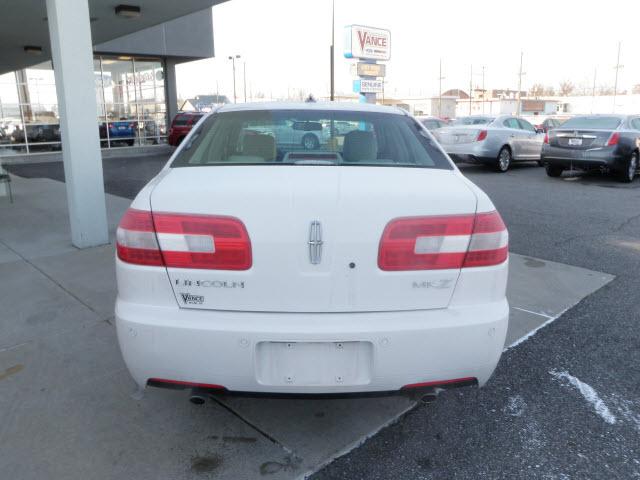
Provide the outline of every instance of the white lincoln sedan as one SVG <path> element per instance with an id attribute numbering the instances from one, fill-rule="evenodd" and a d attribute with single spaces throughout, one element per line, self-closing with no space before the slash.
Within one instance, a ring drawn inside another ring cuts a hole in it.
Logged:
<path id="1" fill-rule="evenodd" d="M 117 229 L 117 329 L 120 346 L 129 371 L 139 385 L 270 394 L 338 394 L 403 391 L 486 383 L 500 358 L 506 334 L 509 309 L 505 294 L 508 269 L 508 235 L 503 221 L 486 194 L 464 177 L 421 124 L 402 110 L 365 104 L 307 103 L 226 105 L 201 119 L 161 171 L 136 197 Z M 314 149 L 290 143 L 284 124 L 312 131 L 322 124 L 329 133 Z"/>

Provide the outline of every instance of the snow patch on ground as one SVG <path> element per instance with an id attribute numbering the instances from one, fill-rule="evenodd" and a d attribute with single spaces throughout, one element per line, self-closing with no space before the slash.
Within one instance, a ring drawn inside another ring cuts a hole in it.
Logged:
<path id="1" fill-rule="evenodd" d="M 507 405 L 504 407 L 503 412 L 507 415 L 516 417 L 520 417 L 524 412 L 526 408 L 526 403 L 520 395 L 509 397 Z"/>
<path id="2" fill-rule="evenodd" d="M 581 381 L 577 378 L 564 371 L 551 370 L 549 373 L 557 380 L 565 380 L 569 382 L 569 384 L 577 389 L 585 399 L 588 402 L 593 406 L 597 414 L 606 422 L 610 424 L 616 424 L 616 418 L 595 390 L 589 385 Z"/>
<path id="3" fill-rule="evenodd" d="M 618 411 L 623 418 L 634 426 L 636 430 L 640 432 L 640 414 L 636 413 L 632 408 L 636 406 L 634 403 L 628 400 L 619 398 L 615 398 L 614 402 Z"/>
<path id="4" fill-rule="evenodd" d="M 529 420 L 526 424 L 523 432 L 524 436 L 523 443 L 524 447 L 528 450 L 538 450 L 542 448 L 545 444 L 545 440 L 544 435 L 538 424 L 535 420 Z"/>

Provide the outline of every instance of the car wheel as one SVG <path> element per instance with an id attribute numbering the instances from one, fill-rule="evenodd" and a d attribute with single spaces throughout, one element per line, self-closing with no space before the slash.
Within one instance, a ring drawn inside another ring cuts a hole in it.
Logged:
<path id="1" fill-rule="evenodd" d="M 539 161 L 538 159 L 537 164 L 539 167 L 543 167 L 544 166 L 544 162 L 540 160 Z"/>
<path id="2" fill-rule="evenodd" d="M 135 140 L 133 139 L 129 139 L 131 140 L 127 140 L 127 145 L 129 146 L 133 146 L 135 142 Z"/>
<path id="3" fill-rule="evenodd" d="M 564 169 L 560 166 L 556 166 L 548 164 L 545 167 L 546 172 L 549 177 L 560 177 Z"/>
<path id="4" fill-rule="evenodd" d="M 500 151 L 496 163 L 496 170 L 502 173 L 506 172 L 509 168 L 512 160 L 512 156 L 511 151 L 508 147 L 504 146 Z"/>
<path id="5" fill-rule="evenodd" d="M 319 146 L 319 142 L 316 136 L 311 134 L 308 134 L 303 137 L 302 142 L 302 146 L 307 150 L 314 150 L 318 148 Z"/>
<path id="6" fill-rule="evenodd" d="M 175 145 L 175 146 L 179 146 L 181 144 L 185 137 L 183 136 L 184 137 L 179 137 L 176 142 Z"/>
<path id="7" fill-rule="evenodd" d="M 634 151 L 631 155 L 628 162 L 627 168 L 619 173 L 619 180 L 625 183 L 630 183 L 634 180 L 638 167 L 638 152 Z"/>

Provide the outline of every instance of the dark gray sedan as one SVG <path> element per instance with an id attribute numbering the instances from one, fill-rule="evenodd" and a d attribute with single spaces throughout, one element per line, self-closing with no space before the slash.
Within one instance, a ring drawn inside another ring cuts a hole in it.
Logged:
<path id="1" fill-rule="evenodd" d="M 549 176 L 556 177 L 560 176 L 564 170 L 574 169 L 589 170 L 601 170 L 615 174 L 621 182 L 632 182 L 638 170 L 640 146 L 640 115 L 589 115 L 572 117 L 559 128 L 552 130 L 545 136 L 541 159 Z"/>
<path id="2" fill-rule="evenodd" d="M 534 127 L 524 119 L 509 115 L 497 116 L 473 116 L 456 119 L 451 126 L 432 132 L 447 153 L 455 160 L 472 162 L 485 164 L 493 167 L 500 172 L 506 172 L 512 163 L 516 161 L 535 161 L 540 162 L 540 155 L 544 134 L 538 133 Z"/>

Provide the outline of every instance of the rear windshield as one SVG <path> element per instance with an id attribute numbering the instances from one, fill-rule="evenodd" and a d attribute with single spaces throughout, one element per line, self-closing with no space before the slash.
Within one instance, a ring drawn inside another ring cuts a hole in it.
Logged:
<path id="1" fill-rule="evenodd" d="M 173 126 L 183 126 L 188 124 L 190 117 L 187 115 L 178 115 L 174 118 L 173 122 Z"/>
<path id="2" fill-rule="evenodd" d="M 581 117 L 576 117 L 569 119 L 562 124 L 562 128 L 585 129 L 616 129 L 623 122 L 619 117 L 596 116 L 583 116 Z"/>
<path id="3" fill-rule="evenodd" d="M 171 167 L 180 167 L 210 165 L 336 165 L 362 166 L 392 166 L 452 169 L 450 162 L 432 137 L 421 128 L 417 122 L 408 116 L 388 113 L 323 111 L 313 110 L 256 110 L 218 113 L 207 118 L 193 134 L 189 143 L 184 145 L 173 162 Z"/>
<path id="4" fill-rule="evenodd" d="M 496 118 L 486 117 L 464 117 L 453 120 L 452 125 L 486 125 L 494 121 Z"/>

